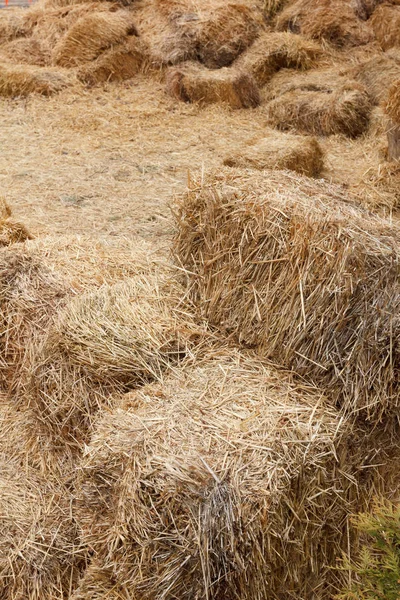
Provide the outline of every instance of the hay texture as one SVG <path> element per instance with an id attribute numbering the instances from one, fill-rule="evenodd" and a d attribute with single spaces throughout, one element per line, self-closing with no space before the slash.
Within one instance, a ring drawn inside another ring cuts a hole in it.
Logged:
<path id="1" fill-rule="evenodd" d="M 45 480 L 32 471 L 21 470 L 21 466 L 0 452 L 0 595 L 3 600 L 27 599 L 32 600 L 64 600 L 75 587 L 83 566 L 84 553 L 79 544 L 78 527 L 71 515 L 71 499 L 66 489 Z"/>
<path id="2" fill-rule="evenodd" d="M 400 160 L 400 79 L 398 79 L 389 89 L 385 106 L 385 111 L 388 117 L 387 129 L 388 149 L 388 156 L 389 160 Z"/>
<path id="3" fill-rule="evenodd" d="M 377 104 L 386 99 L 389 89 L 396 80 L 400 79 L 400 55 L 390 54 L 377 54 L 371 58 L 352 68 L 348 71 L 348 75 L 365 86 L 373 102 Z"/>
<path id="4" fill-rule="evenodd" d="M 352 188 L 352 192 L 362 199 L 362 203 L 373 208 L 381 208 L 390 215 L 394 211 L 400 208 L 400 166 L 397 161 L 381 163 L 377 168 L 372 169 L 365 173 L 360 181 Z"/>
<path id="5" fill-rule="evenodd" d="M 55 65 L 66 67 L 74 67 L 94 60 L 105 50 L 116 44 L 120 43 L 129 35 L 135 34 L 136 30 L 134 26 L 131 13 L 127 11 L 118 11 L 116 12 L 96 12 L 87 14 L 78 19 L 75 23 L 60 40 L 53 50 L 53 61 Z"/>
<path id="6" fill-rule="evenodd" d="M 226 157 L 223 162 L 224 165 L 232 167 L 251 168 L 262 170 L 267 169 L 280 169 L 291 170 L 312 177 L 318 176 L 323 168 L 323 152 L 317 140 L 314 138 L 274 132 L 272 132 L 265 137 L 241 149 L 237 152 Z"/>
<path id="7" fill-rule="evenodd" d="M 371 26 L 377 40 L 380 44 L 383 50 L 386 50 L 395 47 L 400 47 L 400 6 L 392 6 L 385 3 L 378 7 L 375 11 L 370 20 Z"/>
<path id="8" fill-rule="evenodd" d="M 400 346 L 399 295 L 399 229 L 352 204 L 341 188 L 291 174 L 230 171 L 208 176 L 204 181 L 194 182 L 177 207 L 177 233 L 174 248 L 179 262 L 187 270 L 192 298 L 208 322 L 246 346 L 256 347 L 258 351 L 320 386 L 347 412 L 377 422 L 386 414 L 399 414 L 399 352 Z"/>
<path id="9" fill-rule="evenodd" d="M 289 32 L 268 32 L 261 35 L 236 61 L 235 66 L 240 69 L 252 74 L 258 85 L 262 86 L 266 84 L 276 72 L 283 68 L 306 69 L 312 68 L 321 56 L 322 52 L 321 47 L 315 42 L 307 40 Z"/>
<path id="10" fill-rule="evenodd" d="M 260 104 L 260 94 L 255 80 L 251 75 L 229 68 L 224 68 L 212 71 L 205 69 L 194 64 L 188 64 L 178 68 L 171 68 L 167 74 L 166 81 L 166 90 L 169 95 L 179 100 L 204 105 L 218 103 L 228 104 L 232 109 L 253 108 Z"/>
<path id="11" fill-rule="evenodd" d="M 276 26 L 279 31 L 289 31 L 302 34 L 313 39 L 323 40 L 337 47 L 347 47 L 363 45 L 372 41 L 373 35 L 368 25 L 359 20 L 356 16 L 349 3 L 333 0 L 299 0 L 289 3 L 277 17 Z"/>
<path id="12" fill-rule="evenodd" d="M 33 93 L 49 96 L 59 92 L 73 83 L 74 79 L 67 74 L 59 70 L 55 69 L 43 68 L 25 65 L 3 65 L 0 65 L 0 96 L 13 97 L 20 97 L 27 96 Z"/>
<path id="13" fill-rule="evenodd" d="M 269 92 L 271 100 L 266 107 L 267 122 L 271 125 L 282 130 L 293 130 L 303 133 L 310 133 L 316 135 L 328 135 L 341 134 L 351 137 L 357 137 L 368 129 L 372 103 L 367 91 L 360 83 L 329 74 L 326 80 L 324 72 L 317 72 L 291 78 L 289 73 L 282 72 L 274 77 L 271 88 Z"/>
<path id="14" fill-rule="evenodd" d="M 22 242 L 28 240 L 33 239 L 33 235 L 28 230 L 26 226 L 12 218 L 12 212 L 6 201 L 0 197 L 0 247 L 5 247 L 15 243 Z"/>
<path id="15" fill-rule="evenodd" d="M 384 0 L 352 0 L 351 5 L 357 17 L 365 21 L 369 19 L 379 4 L 381 4 Z"/>
<path id="16" fill-rule="evenodd" d="M 298 388 L 272 366 L 233 350 L 217 354 L 198 365 L 178 371 L 161 385 L 152 385 L 129 395 L 122 407 L 100 419 L 83 459 L 77 486 L 77 515 L 85 542 L 95 553 L 96 561 L 111 571 L 114 581 L 129 592 L 129 597 L 153 598 L 309 598 L 316 589 L 323 598 L 336 574 L 330 570 L 344 540 L 347 515 L 363 498 L 365 490 L 357 497 L 357 483 L 351 473 L 352 457 L 343 441 L 349 439 L 347 426 L 319 393 L 304 386 Z"/>

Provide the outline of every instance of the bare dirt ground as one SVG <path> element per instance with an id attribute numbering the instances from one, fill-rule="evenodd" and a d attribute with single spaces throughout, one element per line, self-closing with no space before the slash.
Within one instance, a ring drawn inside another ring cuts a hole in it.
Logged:
<path id="1" fill-rule="evenodd" d="M 232 110 L 223 106 L 204 108 L 177 102 L 166 95 L 162 84 L 154 80 L 140 77 L 125 84 L 111 84 L 91 90 L 71 89 L 51 98 L 33 96 L 24 100 L 0 99 L 0 193 L 8 200 L 16 216 L 24 221 L 36 235 L 69 233 L 129 237 L 137 235 L 151 240 L 159 247 L 167 246 L 172 233 L 172 222 L 168 205 L 175 195 L 185 189 L 189 173 L 201 169 L 218 168 L 227 154 L 238 150 L 248 141 L 263 137 L 267 130 L 263 106 L 253 110 Z M 378 159 L 379 145 L 361 139 L 354 141 L 339 137 L 320 139 L 326 151 L 325 178 L 348 184 L 354 182 Z"/>

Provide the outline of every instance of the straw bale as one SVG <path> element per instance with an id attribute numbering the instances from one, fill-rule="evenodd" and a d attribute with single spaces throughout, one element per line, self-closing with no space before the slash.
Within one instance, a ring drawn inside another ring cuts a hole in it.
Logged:
<path id="1" fill-rule="evenodd" d="M 70 85 L 74 82 L 74 78 L 59 69 L 44 68 L 26 65 L 8 65 L 2 64 L 0 67 L 0 96 L 15 97 L 27 96 L 33 93 L 48 96 L 59 92 Z"/>
<path id="2" fill-rule="evenodd" d="M 287 173 L 228 170 L 206 176 L 203 181 L 193 183 L 176 207 L 177 231 L 175 242 L 175 253 L 181 265 L 187 270 L 192 298 L 207 321 L 243 344 L 257 347 L 258 351 L 320 386 L 347 411 L 377 422 L 387 413 L 399 415 L 400 288 L 399 267 L 400 229 L 356 205 L 341 187 Z"/>
<path id="3" fill-rule="evenodd" d="M 319 135 L 343 134 L 350 137 L 356 137 L 363 133 L 368 127 L 372 104 L 366 89 L 360 83 L 335 76 L 325 78 L 325 73 L 312 72 L 299 77 L 287 77 L 286 73 L 282 70 L 283 84 L 279 74 L 273 78 L 269 92 L 270 101 L 266 107 L 266 113 L 269 124 L 282 130 L 291 130 Z"/>
<path id="4" fill-rule="evenodd" d="M 383 50 L 386 50 L 395 47 L 400 47 L 400 6 L 392 6 L 386 3 L 379 6 L 372 15 L 370 22 L 376 38 Z"/>
<path id="5" fill-rule="evenodd" d="M 60 485 L 54 484 L 28 469 L 22 470 L 19 464 L 6 455 L 0 453 L 0 595 L 3 600 L 63 600 L 67 597 L 76 584 L 83 566 L 84 553 L 79 544 L 78 528 L 71 514 L 71 499 L 67 489 Z"/>
<path id="6" fill-rule="evenodd" d="M 78 74 L 78 78 L 85 83 L 89 85 L 93 85 L 109 81 L 120 81 L 132 78 L 144 69 L 147 64 L 147 49 L 139 37 L 133 36 L 129 36 L 126 41 L 111 48 L 103 53 L 93 62 L 80 68 Z"/>
<path id="7" fill-rule="evenodd" d="M 190 63 L 178 68 L 171 68 L 167 74 L 166 81 L 166 90 L 168 94 L 177 99 L 186 102 L 196 102 L 202 105 L 217 103 L 227 103 L 232 109 L 253 108 L 260 104 L 260 95 L 256 82 L 250 74 L 226 67 L 212 71 Z"/>
<path id="8" fill-rule="evenodd" d="M 121 10 L 116 12 L 96 12 L 87 14 L 79 18 L 75 23 L 60 40 L 53 50 L 53 61 L 55 65 L 59 65 L 65 67 L 74 67 L 91 61 L 98 57 L 103 51 L 114 45 L 122 42 L 127 36 L 136 34 L 136 30 L 133 23 L 131 13 L 125 10 Z"/>
<path id="9" fill-rule="evenodd" d="M 282 10 L 285 5 L 288 1 L 289 0 L 264 0 L 263 11 L 264 14 L 267 19 L 268 20 L 273 18 L 278 12 Z"/>
<path id="10" fill-rule="evenodd" d="M 352 187 L 352 192 L 362 198 L 363 203 L 369 206 L 386 208 L 389 213 L 400 208 L 400 164 L 397 162 L 388 162 L 377 165 L 378 167 L 370 170 L 366 173 L 364 173 L 362 179 Z"/>
<path id="11" fill-rule="evenodd" d="M 252 46 L 241 55 L 235 63 L 236 67 L 252 74 L 259 86 L 265 85 L 277 71 L 283 68 L 308 69 L 313 67 L 322 53 L 320 46 L 315 42 L 306 40 L 299 36 L 288 32 L 268 32 L 263 34 L 254 42 Z"/>
<path id="12" fill-rule="evenodd" d="M 132 597 L 129 592 L 128 586 L 122 584 L 116 583 L 115 578 L 113 577 L 111 569 L 102 568 L 95 560 L 93 560 L 85 571 L 77 588 L 71 596 L 69 600 L 131 600 Z"/>
<path id="13" fill-rule="evenodd" d="M 276 26 L 279 31 L 287 30 L 305 35 L 314 39 L 324 40 L 338 47 L 363 45 L 372 41 L 373 37 L 369 25 L 359 21 L 349 3 L 336 0 L 332 2 L 331 0 L 298 0 L 287 5 L 277 18 Z"/>
<path id="14" fill-rule="evenodd" d="M 375 10 L 377 6 L 383 2 L 383 0 L 352 0 L 351 5 L 357 17 L 363 20 L 368 20 Z"/>
<path id="15" fill-rule="evenodd" d="M 265 137 L 246 147 L 240 149 L 240 151 L 229 155 L 224 159 L 223 164 L 232 167 L 253 168 L 261 170 L 268 169 L 280 169 L 291 170 L 312 177 L 318 176 L 323 168 L 323 152 L 317 140 L 312 137 L 307 137 L 290 134 L 272 132 Z"/>
<path id="16" fill-rule="evenodd" d="M 377 54 L 371 58 L 352 68 L 348 71 L 348 75 L 365 86 L 372 100 L 376 104 L 386 98 L 388 90 L 395 81 L 400 78 L 400 60 L 395 57 L 385 53 L 386 54 Z"/>
<path id="17" fill-rule="evenodd" d="M 391 87 L 390 87 L 385 105 L 385 110 L 389 117 L 395 124 L 400 125 L 400 77 Z"/>
<path id="18" fill-rule="evenodd" d="M 25 20 L 25 9 L 14 9 L 11 11 L 2 11 L 0 22 L 0 44 L 12 40 L 21 36 L 25 36 L 30 34 L 30 28 Z"/>
<path id="19" fill-rule="evenodd" d="M 366 487 L 358 491 L 352 465 L 354 460 L 348 426 L 313 388 L 292 385 L 287 373 L 278 372 L 272 365 L 234 350 L 213 354 L 196 366 L 178 371 L 161 385 L 150 385 L 127 397 L 120 408 L 100 419 L 82 461 L 77 486 L 77 515 L 85 543 L 94 551 L 97 561 L 111 570 L 115 582 L 126 585 L 131 597 L 192 599 L 243 598 L 311 598 L 317 589 L 319 597 L 328 598 L 336 572 L 331 569 L 346 537 L 346 518 L 368 494 Z"/>
<path id="20" fill-rule="evenodd" d="M 45 66 L 49 64 L 50 60 L 50 54 L 40 41 L 40 40 L 30 37 L 24 37 L 15 39 L 4 44 L 0 47 L 0 53 L 8 62 L 17 63 L 22 63 L 30 65 Z"/>

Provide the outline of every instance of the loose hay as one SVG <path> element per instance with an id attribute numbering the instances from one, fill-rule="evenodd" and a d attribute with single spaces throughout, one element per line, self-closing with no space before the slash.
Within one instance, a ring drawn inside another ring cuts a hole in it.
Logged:
<path id="1" fill-rule="evenodd" d="M 360 19 L 364 20 L 368 20 L 375 10 L 377 6 L 383 2 L 383 0 L 352 0 L 351 5 L 355 13 Z"/>
<path id="2" fill-rule="evenodd" d="M 0 53 L 3 58 L 9 62 L 16 64 L 24 64 L 40 66 L 47 66 L 50 62 L 50 54 L 40 41 L 34 38 L 28 37 L 24 38 L 18 38 L 4 44 L 0 47 Z"/>
<path id="3" fill-rule="evenodd" d="M 375 207 L 381 207 L 386 208 L 389 214 L 395 210 L 400 208 L 400 164 L 396 162 L 381 163 L 377 168 L 371 170 L 364 174 L 361 180 L 351 189 L 355 194 L 362 197 L 363 203 Z"/>
<path id="4" fill-rule="evenodd" d="M 128 35 L 132 35 L 136 33 L 131 14 L 127 11 L 119 11 L 115 12 L 95 12 L 91 14 L 87 14 L 78 19 L 75 23 L 60 40 L 53 50 L 53 60 L 54 64 L 66 67 L 74 67 L 91 61 L 98 57 L 102 52 L 114 45 L 122 42 Z"/>
<path id="5" fill-rule="evenodd" d="M 71 514 L 71 500 L 67 490 L 60 485 L 55 485 L 43 479 L 32 471 L 21 471 L 20 465 L 1 452 L 0 457 L 0 595 L 3 600 L 65 600 L 74 588 L 82 570 L 84 553 L 79 544 L 78 528 Z"/>
<path id="6" fill-rule="evenodd" d="M 294 171 L 312 177 L 318 176 L 323 168 L 323 152 L 319 144 L 315 138 L 307 137 L 272 132 L 264 138 L 248 146 L 243 148 L 238 152 L 225 158 L 223 164 L 227 166 L 234 167 L 254 168 L 259 170 L 268 169 L 285 169 Z"/>
<path id="7" fill-rule="evenodd" d="M 370 22 L 376 38 L 381 45 L 382 49 L 386 50 L 395 47 L 400 47 L 400 6 L 392 6 L 385 3 L 377 8 L 371 18 Z"/>
<path id="8" fill-rule="evenodd" d="M 12 244 L 32 239 L 33 237 L 24 224 L 20 223 L 12 218 L 12 213 L 10 208 L 6 201 L 0 196 L 0 247 L 8 246 Z"/>
<path id="9" fill-rule="evenodd" d="M 284 72 L 282 72 L 285 79 L 283 88 L 279 86 L 281 80 L 279 74 L 274 77 L 272 84 L 275 93 L 272 100 L 266 105 L 266 115 L 269 124 L 282 130 L 291 130 L 318 135 L 324 135 L 343 134 L 349 137 L 356 137 L 362 134 L 368 128 L 372 105 L 371 100 L 365 88 L 360 84 L 356 82 L 337 77 L 327 81 L 318 72 L 290 81 Z"/>
<path id="10" fill-rule="evenodd" d="M 175 252 L 180 263 L 187 270 L 191 296 L 207 321 L 243 344 L 256 347 L 258 351 L 322 387 L 348 413 L 359 414 L 375 423 L 386 414 L 399 415 L 400 286 L 399 273 L 399 230 L 387 221 L 357 207 L 340 188 L 291 174 L 226 171 L 193 183 L 178 205 L 176 215 L 178 230 L 175 241 Z"/>
<path id="11" fill-rule="evenodd" d="M 130 597 L 198 599 L 237 598 L 290 598 L 329 597 L 337 572 L 330 569 L 344 544 L 348 543 L 346 525 L 348 514 L 364 503 L 369 488 L 357 489 L 348 427 L 319 393 L 305 386 L 295 388 L 285 373 L 277 372 L 273 366 L 232 350 L 209 358 L 195 368 L 181 370 L 159 385 L 149 386 L 127 397 L 123 408 L 105 416 L 100 420 L 83 459 L 77 486 L 78 498 L 77 514 L 85 542 L 95 553 L 96 561 L 112 572 L 114 582 L 125 585 Z"/>
<path id="12" fill-rule="evenodd" d="M 349 76 L 364 85 L 374 103 L 378 103 L 385 99 L 388 93 L 388 90 L 395 81 L 400 78 L 400 54 L 398 57 L 387 54 L 377 54 L 368 60 L 352 68 L 348 72 Z"/>
<path id="13" fill-rule="evenodd" d="M 260 104 L 260 94 L 256 83 L 252 76 L 246 73 L 227 68 L 211 71 L 204 69 L 193 64 L 189 64 L 179 68 L 173 68 L 167 73 L 166 82 L 166 90 L 169 95 L 185 102 L 195 102 L 203 105 L 215 103 L 226 103 L 233 109 L 248 108 L 254 108 Z"/>
<path id="14" fill-rule="evenodd" d="M 388 145 L 388 156 L 390 160 L 400 160 L 400 79 L 398 79 L 389 89 L 385 106 L 385 110 L 388 117 L 387 133 Z"/>
<path id="15" fill-rule="evenodd" d="M 59 70 L 55 69 L 43 68 L 24 65 L 3 65 L 0 65 L 0 96 L 15 97 L 26 96 L 35 93 L 42 95 L 47 96 L 57 93 L 72 84 L 73 78 Z"/>
<path id="16" fill-rule="evenodd" d="M 320 58 L 322 51 L 319 45 L 314 42 L 306 40 L 298 36 L 288 32 L 277 32 L 273 33 L 265 33 L 257 39 L 250 48 L 241 55 L 234 65 L 243 70 L 252 74 L 258 85 L 262 86 L 266 84 L 277 71 L 283 68 L 308 69 L 315 65 L 316 61 Z"/>

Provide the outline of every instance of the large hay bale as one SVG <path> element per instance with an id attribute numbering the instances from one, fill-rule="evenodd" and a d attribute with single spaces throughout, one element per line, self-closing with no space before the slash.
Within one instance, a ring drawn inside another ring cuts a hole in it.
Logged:
<path id="1" fill-rule="evenodd" d="M 245 147 L 242 147 L 238 152 L 229 155 L 224 159 L 223 164 L 232 167 L 253 168 L 261 170 L 268 169 L 278 169 L 291 170 L 311 177 L 318 176 L 323 168 L 323 152 L 317 140 L 312 137 L 297 136 L 297 135 L 272 132 L 265 137 Z"/>
<path id="2" fill-rule="evenodd" d="M 385 99 L 388 93 L 388 90 L 395 81 L 400 78 L 400 56 L 386 54 L 378 54 L 356 66 L 349 69 L 348 74 L 350 78 L 354 79 L 364 85 L 374 103 L 378 103 Z"/>
<path id="3" fill-rule="evenodd" d="M 400 47 L 400 6 L 392 6 L 386 3 L 379 6 L 375 11 L 370 20 L 370 22 L 376 38 L 384 51 L 385 50 L 395 47 Z"/>
<path id="4" fill-rule="evenodd" d="M 204 178 L 204 182 L 195 182 L 177 205 L 176 214 L 178 229 L 175 241 L 175 252 L 180 263 L 187 270 L 192 298 L 207 321 L 243 344 L 256 347 L 258 351 L 322 387 L 345 411 L 378 422 L 386 413 L 399 415 L 400 302 L 399 253 L 400 229 L 356 206 L 340 187 L 299 176 L 273 172 L 226 171 Z"/>
<path id="5" fill-rule="evenodd" d="M 306 40 L 297 35 L 287 32 L 268 32 L 260 36 L 237 60 L 235 64 L 236 67 L 252 74 L 259 86 L 265 85 L 277 71 L 283 68 L 308 69 L 314 66 L 316 62 L 322 53 L 320 46 L 315 42 Z"/>
<path id="6" fill-rule="evenodd" d="M 84 550 L 80 548 L 77 525 L 71 514 L 71 499 L 67 489 L 60 485 L 55 485 L 30 470 L 22 470 L 20 465 L 8 456 L 0 453 L 0 595 L 3 600 L 64 600 L 75 587 L 84 564 Z"/>
<path id="7" fill-rule="evenodd" d="M 368 25 L 358 20 L 349 3 L 336 0 L 332 2 L 331 0 L 297 0 L 288 4 L 277 17 L 276 26 L 279 31 L 290 31 L 303 34 L 314 39 L 324 40 L 337 47 L 363 45 L 372 41 L 373 35 Z"/>
<path id="8" fill-rule="evenodd" d="M 338 572 L 331 568 L 342 547 L 348 543 L 347 517 L 362 504 L 369 492 L 368 486 L 357 489 L 355 454 L 348 426 L 317 391 L 304 385 L 296 388 L 287 375 L 251 356 L 232 350 L 215 355 L 194 368 L 178 371 L 161 385 L 148 386 L 129 396 L 122 408 L 104 416 L 98 424 L 82 461 L 77 486 L 77 515 L 85 542 L 94 553 L 98 563 L 110 570 L 115 583 L 125 587 L 130 597 L 214 600 L 221 598 L 312 598 L 316 590 L 320 598 L 329 598 Z"/>
<path id="9" fill-rule="evenodd" d="M 127 36 L 136 34 L 136 30 L 133 22 L 131 13 L 125 10 L 121 10 L 116 12 L 96 12 L 87 14 L 79 18 L 60 40 L 58 44 L 54 47 L 52 55 L 54 64 L 66 67 L 74 67 L 91 61 L 98 57 L 102 52 L 114 45 L 122 42 Z"/>
<path id="10" fill-rule="evenodd" d="M 80 68 L 78 74 L 78 78 L 85 83 L 89 85 L 93 85 L 110 81 L 120 81 L 132 78 L 144 69 L 147 64 L 147 49 L 138 37 L 130 35 L 126 41 L 104 52 L 94 61 Z"/>
<path id="11" fill-rule="evenodd" d="M 271 100 L 266 107 L 266 113 L 269 124 L 282 130 L 291 130 L 319 135 L 343 134 L 350 137 L 356 137 L 363 133 L 368 127 L 372 104 L 366 89 L 360 83 L 335 76 L 328 76 L 325 80 L 325 72 L 315 72 L 297 78 L 288 76 L 282 71 L 283 79 L 279 74 L 274 77 L 269 92 Z"/>
<path id="12" fill-rule="evenodd" d="M 235 109 L 246 108 L 254 108 L 260 104 L 260 94 L 256 83 L 252 76 L 247 73 L 226 67 L 212 71 L 205 69 L 194 64 L 187 64 L 178 68 L 171 68 L 167 74 L 166 81 L 166 90 L 169 95 L 184 102 L 194 102 L 204 105 L 215 103 L 224 103 Z"/>
<path id="13" fill-rule="evenodd" d="M 58 69 L 43 68 L 25 65 L 6 65 L 0 65 L 0 96 L 13 97 L 21 97 L 36 93 L 41 95 L 48 96 L 59 92 L 73 83 L 75 79 Z"/>
<path id="14" fill-rule="evenodd" d="M 377 168 L 371 169 L 362 176 L 361 180 L 352 187 L 352 192 L 362 199 L 363 204 L 375 208 L 381 208 L 390 215 L 395 210 L 400 208 L 400 164 L 397 162 L 391 162 L 379 164 Z"/>

